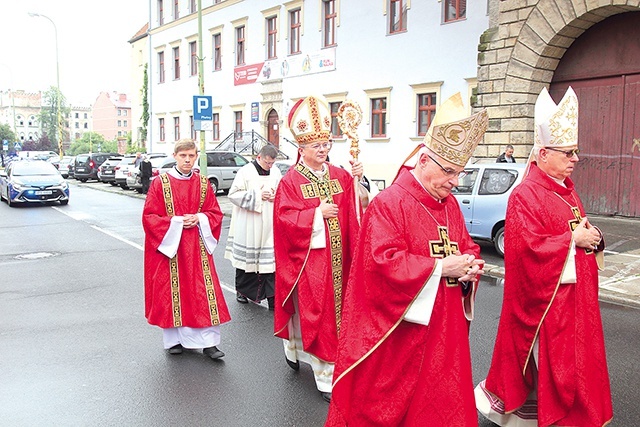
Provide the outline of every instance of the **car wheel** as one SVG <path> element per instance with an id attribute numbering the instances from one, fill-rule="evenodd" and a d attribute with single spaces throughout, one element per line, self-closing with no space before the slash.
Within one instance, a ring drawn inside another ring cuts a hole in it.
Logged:
<path id="1" fill-rule="evenodd" d="M 494 236 L 493 240 L 494 244 L 494 246 L 496 250 L 500 256 L 504 257 L 504 227 L 500 227 Z"/>
<path id="2" fill-rule="evenodd" d="M 86 183 L 87 181 L 87 179 L 81 179 L 79 180 L 83 183 Z"/>
<path id="3" fill-rule="evenodd" d="M 68 198 L 67 200 L 61 200 L 60 203 L 62 205 L 67 205 L 69 202 Z"/>
<path id="4" fill-rule="evenodd" d="M 134 189 L 140 194 L 142 194 L 142 190 L 143 189 L 139 188 Z"/>
<path id="5" fill-rule="evenodd" d="M 218 183 L 217 179 L 213 178 L 210 178 L 209 181 L 215 195 L 216 192 L 217 194 L 218 188 Z"/>
<path id="6" fill-rule="evenodd" d="M 8 188 L 7 190 L 6 199 L 8 207 L 13 207 L 17 206 L 13 203 L 12 203 L 11 199 Z"/>
<path id="7" fill-rule="evenodd" d="M 128 190 L 128 186 L 125 184 L 120 184 L 121 189 L 126 190 Z"/>
<path id="8" fill-rule="evenodd" d="M 119 185 L 115 182 L 109 182 L 110 185 L 115 187 L 115 186 Z"/>

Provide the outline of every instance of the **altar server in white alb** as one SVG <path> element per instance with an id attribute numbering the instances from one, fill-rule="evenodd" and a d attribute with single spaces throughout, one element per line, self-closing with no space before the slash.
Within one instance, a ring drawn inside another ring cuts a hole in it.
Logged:
<path id="1" fill-rule="evenodd" d="M 275 192 L 282 176 L 279 169 L 273 166 L 279 151 L 272 145 L 264 145 L 260 151 L 256 159 L 239 170 L 229 191 L 229 199 L 234 205 L 225 256 L 236 269 L 236 300 L 241 303 L 246 303 L 250 300 L 257 303 L 266 298 L 270 309 L 273 310 L 275 290 L 275 262 L 273 240 L 273 221 Z"/>

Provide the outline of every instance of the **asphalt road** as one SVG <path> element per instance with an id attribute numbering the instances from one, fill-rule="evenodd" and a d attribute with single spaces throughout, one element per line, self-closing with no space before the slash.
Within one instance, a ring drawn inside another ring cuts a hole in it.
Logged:
<path id="1" fill-rule="evenodd" d="M 187 352 L 180 356 L 168 356 L 162 349 L 161 331 L 145 323 L 142 280 L 142 253 L 143 235 L 140 220 L 143 200 L 74 185 L 69 206 L 12 208 L 0 203 L 0 403 L 0 424 L 11 426 L 113 426 L 214 425 L 231 426 L 322 426 L 328 408 L 316 390 L 309 366 L 303 365 L 297 374 L 285 364 L 281 341 L 272 336 L 272 314 L 263 306 L 236 304 L 232 290 L 234 271 L 222 254 L 229 220 L 225 219 L 221 246 L 215 251 L 216 264 L 233 320 L 222 327 L 222 348 L 228 355 L 218 363 L 204 358 L 200 352 Z M 602 304 L 614 403 L 614 426 L 637 426 L 640 412 L 636 404 L 640 375 L 639 310 Z M 501 284 L 492 280 L 482 282 L 476 303 L 476 318 L 470 330 L 475 382 L 480 381 L 488 371 L 501 302 Z"/>

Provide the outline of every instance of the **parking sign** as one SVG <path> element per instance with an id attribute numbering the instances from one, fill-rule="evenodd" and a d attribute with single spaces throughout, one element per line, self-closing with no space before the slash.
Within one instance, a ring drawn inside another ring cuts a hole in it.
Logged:
<path id="1" fill-rule="evenodd" d="M 194 126 L 194 130 L 212 130 L 212 96 L 194 95 L 193 98 Z"/>

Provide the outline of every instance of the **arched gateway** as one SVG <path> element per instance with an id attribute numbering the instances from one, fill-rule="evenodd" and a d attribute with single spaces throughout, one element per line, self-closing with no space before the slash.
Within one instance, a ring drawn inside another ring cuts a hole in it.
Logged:
<path id="1" fill-rule="evenodd" d="M 529 153 L 533 140 L 533 113 L 535 101 L 542 87 L 548 87 L 556 99 L 570 84 L 576 91 L 580 101 L 580 134 L 581 164 L 573 176 L 587 212 L 592 213 L 640 217 L 640 106 L 640 17 L 638 1 L 610 1 L 611 5 L 574 0 L 541 0 L 536 4 L 524 7 L 519 2 L 501 1 L 495 25 L 482 36 L 480 45 L 477 107 L 487 107 L 491 121 L 484 143 L 475 153 L 482 157 L 496 157 L 508 143 L 514 145 L 517 157 L 522 161 Z"/>

